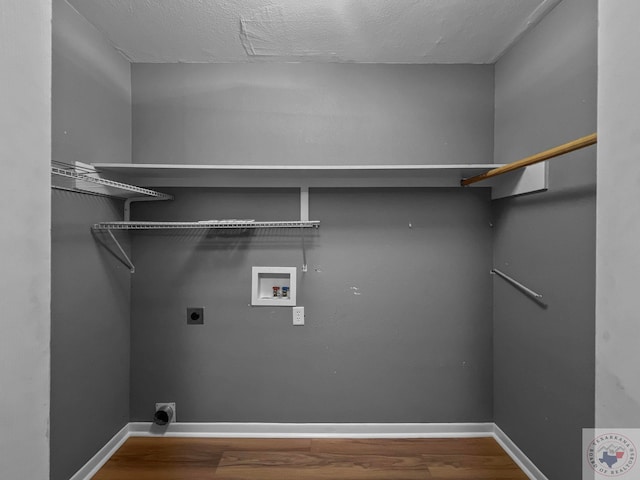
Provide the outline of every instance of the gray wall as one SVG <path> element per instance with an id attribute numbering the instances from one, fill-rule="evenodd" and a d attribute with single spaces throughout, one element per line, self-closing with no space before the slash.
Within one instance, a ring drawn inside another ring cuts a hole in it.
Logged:
<path id="1" fill-rule="evenodd" d="M 537 304 L 501 280 L 495 278 L 494 301 L 494 341 L 495 421 L 550 479 L 581 478 L 581 428 L 594 426 L 594 344 L 596 149 L 592 147 L 550 162 L 550 190 L 545 193 L 494 202 L 495 239 L 494 260 L 496 266 L 533 289 L 543 293 L 546 307 Z M 596 131 L 597 45 L 597 8 L 595 0 L 565 0 L 496 64 L 496 162 L 512 161 Z"/>
<path id="2" fill-rule="evenodd" d="M 53 197 L 52 257 L 51 428 L 51 480 L 66 480 L 81 467 L 129 421 L 130 293 L 130 274 L 127 268 L 116 260 L 91 234 L 90 225 L 96 221 L 122 220 L 122 204 L 109 199 L 54 190 Z"/>
<path id="3" fill-rule="evenodd" d="M 83 17 L 79 14 L 64 0 L 54 0 L 53 35 L 53 51 L 54 96 L 52 158 L 58 161 L 70 163 L 77 161 L 88 163 L 97 162 L 131 163 L 131 75 L 129 62 L 111 47 L 104 37 Z"/>
<path id="4" fill-rule="evenodd" d="M 81 467 L 119 430 L 127 423 L 129 418 L 130 280 L 128 270 L 92 237 L 90 226 L 95 222 L 122 219 L 122 202 L 104 198 L 55 190 L 52 197 L 52 203 L 51 402 L 51 480 L 66 480 Z M 106 44 L 98 32 L 62 0 L 55 0 L 53 22 L 53 78 L 52 103 L 53 158 L 60 161 L 130 161 L 130 89 L 126 89 L 130 65 Z"/>
<path id="5" fill-rule="evenodd" d="M 490 421 L 492 417 L 490 238 L 487 191 L 448 190 L 311 190 L 312 213 L 323 225 L 310 242 L 309 261 L 318 267 L 301 276 L 299 303 L 306 307 L 308 325 L 293 328 L 290 308 L 249 307 L 251 265 L 299 266 L 302 256 L 299 237 L 276 232 L 257 232 L 252 236 L 135 233 L 132 247 L 137 269 L 132 288 L 132 420 L 150 420 L 155 401 L 177 401 L 180 421 L 266 421 L 299 422 Z M 493 156 L 493 66 L 360 65 L 336 64 L 132 65 L 134 162 L 149 163 L 373 164 L 489 162 Z M 299 219 L 299 193 L 294 190 L 177 190 L 173 203 L 135 205 L 134 214 L 138 219 L 179 220 L 216 218 Z M 203 327 L 187 326 L 184 314 L 187 306 L 205 306 L 207 320 Z"/>
<path id="6" fill-rule="evenodd" d="M 633 0 L 600 3 L 599 86 L 598 128 L 599 132 L 598 156 L 604 160 L 598 164 L 599 194 L 598 199 L 597 250 L 597 308 L 596 312 L 597 332 L 596 425 L 600 428 L 640 428 L 640 382 L 638 377 L 640 325 L 638 318 L 640 299 L 637 292 L 640 257 L 638 253 L 638 238 L 640 234 L 640 190 L 637 185 L 640 174 L 638 128 L 640 117 L 638 110 L 640 74 L 638 63 L 629 61 L 640 41 L 640 32 L 633 21 L 640 16 L 640 4 Z"/>
<path id="7" fill-rule="evenodd" d="M 0 312 L 2 329 L 0 337 L 0 475 L 7 479 L 43 480 L 48 478 L 49 462 L 48 447 L 49 402 L 50 284 L 50 228 L 49 161 L 51 142 L 51 4 L 38 0 L 3 0 L 0 4 L 0 164 L 3 170 L 0 181 Z"/>
<path id="8" fill-rule="evenodd" d="M 238 164 L 422 164 L 492 163 L 493 66 L 480 66 L 337 64 L 248 64 L 132 64 L 133 104 L 133 161 L 137 163 Z"/>
<path id="9" fill-rule="evenodd" d="M 299 232 L 261 231 L 249 235 L 238 232 L 184 233 L 137 232 L 133 236 L 133 253 L 137 270 L 132 282 L 132 367 L 131 420 L 150 421 L 156 401 L 176 401 L 179 421 L 348 422 L 459 422 L 492 420 L 492 310 L 490 202 L 487 189 L 367 189 L 355 190 L 311 189 L 311 218 L 321 220 L 322 226 L 307 238 L 309 273 L 298 272 L 298 303 L 306 309 L 306 326 L 293 327 L 291 307 L 250 307 L 251 266 L 301 266 L 302 256 Z M 135 218 L 150 220 L 191 220 L 216 218 L 295 219 L 299 213 L 298 190 L 176 189 L 173 203 L 135 205 Z M 205 306 L 205 325 L 187 326 L 184 311 L 189 306 Z"/>

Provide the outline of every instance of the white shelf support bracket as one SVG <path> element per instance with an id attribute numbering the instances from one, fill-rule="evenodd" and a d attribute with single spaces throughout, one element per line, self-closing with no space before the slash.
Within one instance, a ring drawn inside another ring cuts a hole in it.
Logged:
<path id="1" fill-rule="evenodd" d="M 309 221 L 309 187 L 300 187 L 300 221 Z M 301 235 L 302 247 L 303 259 L 302 272 L 308 272 L 308 266 L 306 257 L 305 234 L 305 229 L 301 227 Z"/>
<path id="2" fill-rule="evenodd" d="M 124 212 L 123 217 L 124 221 L 129 222 L 131 215 L 131 204 L 134 202 L 158 201 L 171 199 L 174 197 L 168 198 L 146 197 L 132 197 L 126 199 L 124 203 Z"/>
<path id="3" fill-rule="evenodd" d="M 131 273 L 135 273 L 135 267 L 131 260 L 122 247 L 116 238 L 113 234 L 112 231 L 107 229 L 107 232 L 117 247 L 121 254 L 124 259 L 124 263 L 129 267 Z"/>
<path id="4" fill-rule="evenodd" d="M 309 221 L 309 187 L 300 187 L 300 221 Z"/>
<path id="5" fill-rule="evenodd" d="M 301 233 L 302 251 L 303 259 L 302 272 L 306 272 L 308 271 L 308 267 L 306 255 L 305 236 L 305 229 L 301 227 Z"/>

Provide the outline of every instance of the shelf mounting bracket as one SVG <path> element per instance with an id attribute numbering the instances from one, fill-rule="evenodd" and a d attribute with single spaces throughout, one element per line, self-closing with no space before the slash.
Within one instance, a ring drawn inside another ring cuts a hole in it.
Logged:
<path id="1" fill-rule="evenodd" d="M 300 187 L 300 221 L 309 221 L 309 187 Z M 306 257 L 305 234 L 305 229 L 301 227 L 301 238 L 303 259 L 302 272 L 308 272 L 308 266 Z"/>
<path id="2" fill-rule="evenodd" d="M 300 221 L 309 221 L 309 187 L 300 187 Z"/>
<path id="3" fill-rule="evenodd" d="M 308 267 L 306 255 L 305 236 L 305 228 L 301 228 L 301 233 L 302 253 L 303 259 L 302 272 L 306 272 L 308 271 Z"/>
<path id="4" fill-rule="evenodd" d="M 124 221 L 131 221 L 131 203 L 135 202 L 158 201 L 167 200 L 167 198 L 147 197 L 132 197 L 126 199 L 124 203 L 124 212 L 123 217 Z"/>
<path id="5" fill-rule="evenodd" d="M 125 262 L 129 268 L 131 273 L 135 273 L 135 267 L 133 263 L 124 250 L 114 235 L 111 230 L 107 230 L 108 233 L 124 258 Z"/>
<path id="6" fill-rule="evenodd" d="M 109 246 L 101 240 L 98 241 L 108 250 L 122 263 L 129 268 L 130 273 L 135 273 L 135 267 L 133 263 L 119 242 L 110 229 L 102 229 L 98 228 L 94 225 L 91 229 L 92 233 L 96 236 L 96 232 L 102 232 L 106 231 L 109 236 L 117 248 L 120 254 L 119 256 L 109 248 Z"/>

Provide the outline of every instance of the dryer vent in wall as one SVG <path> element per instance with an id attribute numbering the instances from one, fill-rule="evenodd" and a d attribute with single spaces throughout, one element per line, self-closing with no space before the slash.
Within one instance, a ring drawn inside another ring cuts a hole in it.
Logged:
<path id="1" fill-rule="evenodd" d="M 154 423 L 158 425 L 165 426 L 176 420 L 176 416 L 175 403 L 156 403 L 154 418 Z"/>

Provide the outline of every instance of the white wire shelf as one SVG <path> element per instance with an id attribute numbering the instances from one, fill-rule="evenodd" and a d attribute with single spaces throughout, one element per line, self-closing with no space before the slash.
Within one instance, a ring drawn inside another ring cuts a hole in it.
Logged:
<path id="1" fill-rule="evenodd" d="M 61 162 L 53 161 L 51 166 L 52 182 L 52 188 L 86 194 L 126 199 L 129 198 L 142 197 L 153 198 L 159 200 L 172 200 L 173 196 L 156 191 L 100 177 L 98 172 L 91 166 L 77 162 L 76 164 L 68 164 Z"/>
<path id="2" fill-rule="evenodd" d="M 209 220 L 193 222 L 159 222 L 141 221 L 137 222 L 131 221 L 103 222 L 92 225 L 93 232 L 103 232 L 110 237 L 120 253 L 121 261 L 130 269 L 131 273 L 135 273 L 135 266 L 122 246 L 112 232 L 126 230 L 178 230 L 197 229 L 201 230 L 222 229 L 234 229 L 238 230 L 257 229 L 281 229 L 288 228 L 302 230 L 309 228 L 318 228 L 321 221 L 268 221 L 242 220 Z M 304 239 L 304 233 L 302 233 L 302 240 L 303 262 L 302 271 L 307 272 L 306 249 Z"/>
<path id="3" fill-rule="evenodd" d="M 283 228 L 318 228 L 321 221 L 263 221 L 241 220 L 221 220 L 219 221 L 177 222 L 150 222 L 146 221 L 130 222 L 103 222 L 95 224 L 91 227 L 95 230 L 166 230 L 189 229 L 260 229 Z"/>

